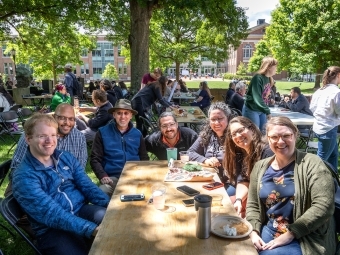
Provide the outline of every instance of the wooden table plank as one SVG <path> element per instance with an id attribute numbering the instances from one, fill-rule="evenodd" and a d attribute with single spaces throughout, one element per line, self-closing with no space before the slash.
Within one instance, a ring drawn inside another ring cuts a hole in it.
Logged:
<path id="1" fill-rule="evenodd" d="M 89 254 L 96 255 L 120 254 L 119 255 L 149 254 L 153 255 L 160 254 L 196 255 L 203 254 L 232 254 L 253 255 L 257 253 L 252 244 L 248 238 L 234 240 L 217 237 L 212 234 L 208 239 L 198 239 L 195 235 L 195 224 L 196 212 L 194 207 L 185 207 L 180 200 L 191 198 L 175 189 L 177 186 L 186 185 L 198 190 L 203 194 L 219 194 L 223 196 L 223 206 L 219 207 L 212 207 L 212 214 L 216 216 L 219 213 L 226 213 L 230 215 L 236 215 L 229 198 L 223 187 L 209 192 L 201 187 L 205 183 L 184 182 L 162 182 L 168 169 L 166 161 L 142 161 L 140 162 L 127 162 L 111 200 L 99 231 L 93 243 L 91 250 Z M 166 208 L 175 209 L 175 211 L 170 213 L 163 212 L 155 209 L 153 205 L 148 205 L 147 200 L 151 195 L 151 187 L 157 183 L 162 183 L 167 187 L 166 200 L 165 204 Z M 144 193 L 146 197 L 146 201 L 124 202 L 120 202 L 120 195 L 125 194 L 134 194 Z M 214 180 L 219 181 L 218 175 L 215 175 Z"/>
<path id="2" fill-rule="evenodd" d="M 176 119 L 178 123 L 182 123 L 186 124 L 187 123 L 198 124 L 202 123 L 206 121 L 206 117 L 203 111 L 197 106 L 181 106 L 180 108 L 187 110 L 187 114 L 187 116 L 185 117 L 177 117 L 176 115 Z M 200 111 L 200 114 L 195 114 L 195 115 L 189 112 L 188 111 L 188 110 L 193 109 Z M 205 116 L 205 118 L 203 119 L 197 119 L 197 116 Z M 167 111 L 171 111 L 170 108 L 167 108 Z"/>

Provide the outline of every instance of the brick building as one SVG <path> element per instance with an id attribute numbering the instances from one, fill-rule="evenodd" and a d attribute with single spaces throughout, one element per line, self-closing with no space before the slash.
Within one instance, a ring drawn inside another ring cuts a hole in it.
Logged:
<path id="1" fill-rule="evenodd" d="M 229 59 L 227 60 L 228 66 L 228 73 L 232 73 L 236 74 L 237 68 L 242 61 L 247 67 L 249 60 L 253 55 L 256 48 L 256 44 L 264 37 L 266 27 L 269 25 L 264 19 L 258 19 L 257 25 L 253 27 L 248 30 L 248 36 L 246 39 L 242 40 L 240 46 L 236 49 L 230 47 L 229 54 Z M 284 71 L 279 74 L 274 75 L 273 79 L 278 80 L 287 79 L 287 73 L 288 72 Z"/>

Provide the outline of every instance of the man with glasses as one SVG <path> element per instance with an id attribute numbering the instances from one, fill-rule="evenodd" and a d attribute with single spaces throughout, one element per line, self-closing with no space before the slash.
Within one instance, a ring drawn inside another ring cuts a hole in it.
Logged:
<path id="1" fill-rule="evenodd" d="M 196 140 L 198 137 L 197 133 L 191 129 L 184 127 L 179 127 L 176 119 L 172 112 L 163 112 L 160 116 L 158 120 L 158 124 L 160 131 L 154 133 L 146 137 L 145 142 L 147 151 L 152 153 L 160 160 L 167 160 L 167 148 L 177 148 L 178 157 L 179 159 L 179 151 L 187 151 Z"/>
<path id="2" fill-rule="evenodd" d="M 21 163 L 13 174 L 13 196 L 27 214 L 30 223 L 36 237 L 38 249 L 44 254 L 88 254 L 93 238 L 96 234 L 106 212 L 106 208 L 110 199 L 91 181 L 78 161 L 71 153 L 56 149 L 58 143 L 57 138 L 60 131 L 60 125 L 52 116 L 45 114 L 35 114 L 25 122 L 25 140 L 29 147 Z"/>
<path id="3" fill-rule="evenodd" d="M 137 114 L 137 111 L 132 109 L 130 101 L 123 99 L 119 99 L 113 108 L 108 110 L 108 113 L 113 114 L 114 121 L 107 125 L 99 129 L 95 136 L 90 157 L 90 162 L 92 169 L 101 183 L 100 188 L 107 194 L 111 196 L 114 190 L 123 169 L 126 161 L 150 160 L 149 159 L 145 146 L 144 138 L 139 130 L 133 127 L 131 120 L 133 115 Z"/>
<path id="4" fill-rule="evenodd" d="M 57 149 L 70 152 L 79 162 L 84 169 L 85 169 L 88 156 L 87 153 L 87 149 L 85 137 L 78 129 L 74 128 L 75 124 L 75 114 L 74 109 L 72 105 L 65 103 L 63 103 L 58 105 L 55 111 L 54 116 L 58 124 L 58 140 Z M 23 159 L 27 151 L 28 146 L 25 140 L 25 133 L 20 138 L 16 149 L 13 156 L 11 166 L 12 172 L 19 166 Z M 11 182 L 10 182 L 5 192 L 5 196 L 8 196 L 11 192 Z"/>

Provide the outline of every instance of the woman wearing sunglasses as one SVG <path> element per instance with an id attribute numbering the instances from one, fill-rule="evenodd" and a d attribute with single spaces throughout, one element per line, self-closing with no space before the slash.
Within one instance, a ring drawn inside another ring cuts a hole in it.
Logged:
<path id="1" fill-rule="evenodd" d="M 252 242 L 261 255 L 268 255 L 273 254 L 277 255 L 284 254 L 296 255 L 301 254 L 335 254 L 336 242 L 335 222 L 333 217 L 334 209 L 334 184 L 331 172 L 317 155 L 301 152 L 295 146 L 298 135 L 298 129 L 288 117 L 274 117 L 267 122 L 266 132 L 270 147 L 275 155 L 256 163 L 251 174 L 246 213 L 246 217 L 253 227 L 253 231 L 250 235 Z"/>

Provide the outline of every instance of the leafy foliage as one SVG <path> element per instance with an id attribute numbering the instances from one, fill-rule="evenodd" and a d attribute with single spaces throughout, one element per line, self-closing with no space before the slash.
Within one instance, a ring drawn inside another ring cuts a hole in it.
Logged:
<path id="1" fill-rule="evenodd" d="M 244 63 L 242 62 L 240 62 L 239 66 L 238 66 L 236 74 L 239 75 L 246 75 L 247 73 L 247 69 Z"/>
<path id="2" fill-rule="evenodd" d="M 256 49 L 253 55 L 250 59 L 248 65 L 248 72 L 255 72 L 259 70 L 261 65 L 262 60 L 264 57 L 272 55 L 270 50 L 267 45 L 267 42 L 264 40 L 260 40 L 256 45 Z"/>
<path id="3" fill-rule="evenodd" d="M 278 59 L 280 64 L 283 69 L 298 73 L 307 73 L 311 72 L 321 74 L 326 67 L 330 65 L 339 65 L 340 41 L 339 32 L 340 34 L 340 19 L 334 18 L 340 15 L 340 2 L 336 0 L 327 0 L 321 1 L 307 0 L 303 1 L 285 0 L 281 0 L 278 8 L 272 12 L 272 22 L 266 31 L 269 46 L 273 53 L 274 57 Z M 315 87 L 319 87 L 319 75 L 315 82 Z"/>
<path id="4" fill-rule="evenodd" d="M 104 71 L 102 75 L 102 78 L 106 78 L 110 80 L 114 79 L 118 79 L 118 74 L 116 69 L 115 66 L 110 63 L 109 62 L 106 66 Z"/>

